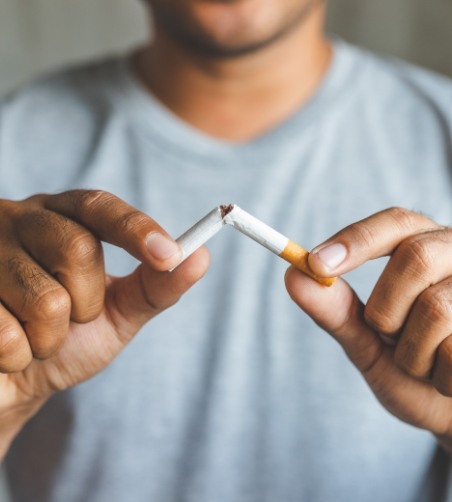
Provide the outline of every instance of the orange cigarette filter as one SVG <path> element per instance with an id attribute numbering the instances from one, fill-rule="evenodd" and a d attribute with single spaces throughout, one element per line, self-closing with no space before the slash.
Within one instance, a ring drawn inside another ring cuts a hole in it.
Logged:
<path id="1" fill-rule="evenodd" d="M 305 249 L 294 242 L 289 240 L 286 246 L 283 250 L 279 255 L 282 258 L 291 264 L 296 268 L 302 271 L 321 284 L 328 287 L 333 285 L 337 278 L 335 277 L 328 278 L 320 277 L 312 272 L 309 266 L 308 262 L 309 252 Z"/>

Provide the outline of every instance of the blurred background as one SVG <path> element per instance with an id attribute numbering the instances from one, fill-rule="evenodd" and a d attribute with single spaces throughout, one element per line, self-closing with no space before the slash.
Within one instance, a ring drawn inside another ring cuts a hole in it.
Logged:
<path id="1" fill-rule="evenodd" d="M 108 54 L 126 51 L 148 37 L 147 21 L 141 4 L 136 0 L 0 0 L 0 95 L 28 81 L 36 76 L 63 66 L 75 64 Z M 376 51 L 397 56 L 452 76 L 452 0 L 330 0 L 328 26 L 329 32 Z M 7 501 L 7 497 L 0 470 L 0 502 Z"/>
<path id="2" fill-rule="evenodd" d="M 147 24 L 141 3 L 137 0 L 0 0 L 0 94 L 27 81 L 37 75 L 63 65 L 72 64 L 109 53 L 122 51 L 142 41 L 147 35 Z M 452 76 L 452 0 L 330 0 L 329 30 L 346 39 L 383 53 L 393 54 Z"/>

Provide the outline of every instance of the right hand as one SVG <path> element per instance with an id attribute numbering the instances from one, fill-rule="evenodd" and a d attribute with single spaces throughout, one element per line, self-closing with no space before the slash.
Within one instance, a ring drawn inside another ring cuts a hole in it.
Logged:
<path id="1" fill-rule="evenodd" d="M 71 387 L 89 378 L 107 366 L 125 346 L 144 323 L 171 305 L 206 272 L 209 260 L 205 248 L 198 251 L 171 273 L 167 272 L 180 261 L 180 248 L 171 240 L 162 241 L 169 236 L 150 218 L 109 193 L 98 191 L 76 190 L 57 195 L 38 195 L 20 202 L 0 201 L 0 431 L 3 417 L 14 415 L 14 411 L 33 406 L 44 401 L 55 392 Z M 123 248 L 142 263 L 127 277 L 117 278 L 105 275 L 101 240 Z"/>

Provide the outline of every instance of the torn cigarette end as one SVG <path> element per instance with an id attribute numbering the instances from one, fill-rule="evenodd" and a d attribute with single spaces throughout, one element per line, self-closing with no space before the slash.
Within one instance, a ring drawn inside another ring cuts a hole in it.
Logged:
<path id="1" fill-rule="evenodd" d="M 224 220 L 225 217 L 234 210 L 234 204 L 226 204 L 228 205 L 223 205 L 219 206 L 221 217 Z"/>
<path id="2" fill-rule="evenodd" d="M 336 277 L 330 278 L 319 277 L 319 276 L 313 273 L 309 266 L 308 261 L 309 252 L 305 249 L 294 242 L 289 240 L 286 246 L 279 256 L 321 284 L 328 287 L 333 285 L 337 278 Z"/>
<path id="3" fill-rule="evenodd" d="M 308 264 L 308 251 L 234 204 L 224 204 L 215 208 L 177 239 L 183 253 L 181 263 L 197 249 L 227 225 L 231 226 L 265 247 L 311 277 L 319 283 L 326 286 L 330 286 L 335 282 L 335 278 L 323 278 L 313 273 Z"/>

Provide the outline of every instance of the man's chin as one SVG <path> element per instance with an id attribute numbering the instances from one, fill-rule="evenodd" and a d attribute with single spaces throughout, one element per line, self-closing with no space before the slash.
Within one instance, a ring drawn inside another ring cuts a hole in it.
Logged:
<path id="1" fill-rule="evenodd" d="M 156 0 L 155 19 L 159 26 L 176 41 L 188 51 L 197 53 L 201 55 L 219 58 L 235 58 L 254 53 L 268 47 L 294 30 L 304 21 L 315 6 L 319 4 L 321 0 L 306 0 L 302 2 L 295 0 L 194 0 L 186 4 L 180 3 L 178 10 L 170 0 L 166 5 L 159 4 L 161 0 Z"/>
<path id="2" fill-rule="evenodd" d="M 180 44 L 186 49 L 201 56 L 224 59 L 233 58 L 237 58 L 252 54 L 261 51 L 266 47 L 272 45 L 277 39 L 282 38 L 283 35 L 279 33 L 269 37 L 261 39 L 248 39 L 238 40 L 234 38 L 230 40 L 222 39 L 218 39 L 214 37 L 202 36 L 190 34 L 185 34 L 178 32 L 176 35 Z M 235 0 L 220 0 L 223 1 L 237 1 Z"/>

